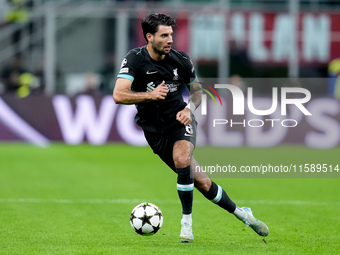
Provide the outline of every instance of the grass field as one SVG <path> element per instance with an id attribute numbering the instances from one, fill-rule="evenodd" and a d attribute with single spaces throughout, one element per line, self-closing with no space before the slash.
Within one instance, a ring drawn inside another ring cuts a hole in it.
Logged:
<path id="1" fill-rule="evenodd" d="M 181 208 L 177 196 L 175 175 L 146 147 L 135 147 L 120 145 L 91 146 L 87 145 L 73 146 L 54 144 L 47 148 L 40 148 L 24 144 L 0 144 L 0 254 L 182 254 L 340 254 L 340 178 L 219 178 L 213 179 L 223 187 L 234 201 L 240 206 L 248 206 L 252 208 L 255 216 L 266 222 L 270 229 L 266 242 L 234 217 L 205 199 L 199 192 L 195 191 L 194 210 L 193 216 L 195 241 L 191 244 L 180 244 L 178 237 L 180 229 Z M 283 160 L 279 155 L 284 155 L 287 163 L 315 162 L 333 164 L 339 163 L 339 148 L 324 151 L 297 147 L 279 147 L 270 149 L 230 148 L 198 148 L 197 154 L 205 155 L 213 149 L 223 153 L 231 164 L 239 165 L 245 162 L 257 163 L 276 162 Z M 134 233 L 129 223 L 129 215 L 134 206 L 143 201 L 152 202 L 159 206 L 164 216 L 163 228 L 154 236 L 144 237 Z"/>

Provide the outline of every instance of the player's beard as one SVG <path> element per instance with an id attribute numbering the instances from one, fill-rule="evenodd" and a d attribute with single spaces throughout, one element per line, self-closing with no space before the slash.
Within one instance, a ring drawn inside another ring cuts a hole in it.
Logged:
<path id="1" fill-rule="evenodd" d="M 152 48 L 154 51 L 155 52 L 160 55 L 165 55 L 169 53 L 170 52 L 165 50 L 163 45 L 161 44 L 163 43 L 159 43 L 159 44 L 154 41 L 152 43 Z M 171 45 L 166 45 L 169 46 L 171 47 Z"/>

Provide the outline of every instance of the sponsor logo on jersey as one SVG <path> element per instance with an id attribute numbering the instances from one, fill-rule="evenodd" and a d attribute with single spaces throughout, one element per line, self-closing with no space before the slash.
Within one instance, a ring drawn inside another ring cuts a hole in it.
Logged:
<path id="1" fill-rule="evenodd" d="M 169 92 L 174 92 L 178 90 L 178 88 L 179 84 L 177 83 L 167 83 L 163 85 L 167 86 L 169 88 Z"/>
<path id="2" fill-rule="evenodd" d="M 184 136 L 194 137 L 194 135 L 189 134 L 185 133 Z"/>
<path id="3" fill-rule="evenodd" d="M 147 84 L 147 92 L 153 91 L 155 88 L 155 84 L 152 82 L 151 82 Z"/>
<path id="4" fill-rule="evenodd" d="M 127 60 L 128 59 L 124 58 L 121 64 L 121 68 L 125 66 L 127 64 Z"/>
<path id="5" fill-rule="evenodd" d="M 129 68 L 121 68 L 120 72 L 118 73 L 128 73 L 129 72 Z"/>
<path id="6" fill-rule="evenodd" d="M 145 73 L 148 75 L 158 73 L 158 71 L 149 71 L 149 70 Z"/>
<path id="7" fill-rule="evenodd" d="M 174 76 L 173 79 L 174 80 L 178 80 L 178 71 L 177 70 L 179 69 L 175 68 L 173 71 Z"/>

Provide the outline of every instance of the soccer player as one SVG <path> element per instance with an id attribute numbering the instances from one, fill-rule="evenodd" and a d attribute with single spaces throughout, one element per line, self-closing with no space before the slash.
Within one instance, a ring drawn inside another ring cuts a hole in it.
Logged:
<path id="1" fill-rule="evenodd" d="M 192 62 L 187 54 L 172 49 L 173 37 L 173 28 L 176 24 L 172 17 L 158 13 L 153 13 L 146 16 L 142 21 L 143 34 L 147 43 L 146 46 L 130 50 L 123 61 L 118 75 L 113 93 L 114 101 L 118 104 L 135 104 L 137 109 L 135 121 L 143 130 L 146 140 L 152 149 L 177 175 L 177 189 L 182 208 L 181 230 L 179 238 L 181 242 L 193 242 L 192 223 L 192 214 L 193 192 L 194 186 L 208 199 L 234 215 L 261 236 L 266 236 L 270 233 L 266 224 L 256 219 L 248 207 L 239 208 L 228 196 L 225 191 L 205 174 L 192 172 L 198 164 L 192 154 L 195 146 L 197 123 L 192 112 L 200 105 L 202 91 L 198 82 Z M 182 100 L 182 87 L 189 87 L 190 95 L 188 105 Z"/>

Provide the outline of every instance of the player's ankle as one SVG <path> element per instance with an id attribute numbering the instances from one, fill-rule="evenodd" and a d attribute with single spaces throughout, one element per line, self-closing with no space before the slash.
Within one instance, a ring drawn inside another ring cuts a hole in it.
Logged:
<path id="1" fill-rule="evenodd" d="M 236 216 L 235 217 L 244 222 L 247 218 L 247 214 L 243 209 L 236 206 L 235 211 L 232 213 Z"/>
<path id="2" fill-rule="evenodd" d="M 186 223 L 190 224 L 191 226 L 192 224 L 192 214 L 183 214 L 181 221 L 181 224 Z"/>

